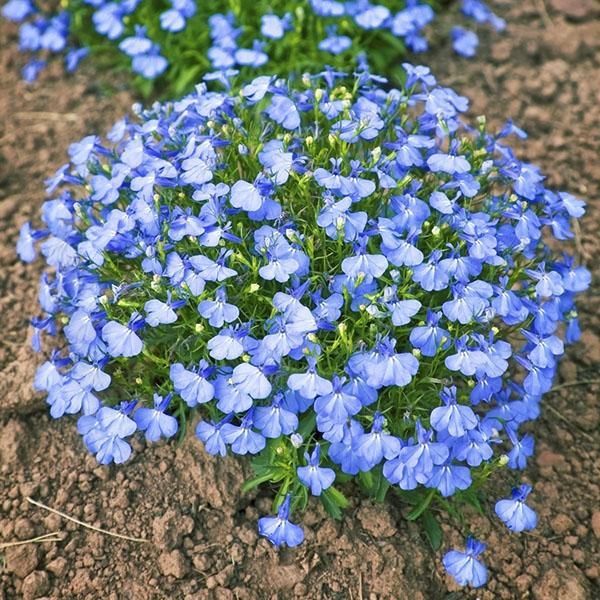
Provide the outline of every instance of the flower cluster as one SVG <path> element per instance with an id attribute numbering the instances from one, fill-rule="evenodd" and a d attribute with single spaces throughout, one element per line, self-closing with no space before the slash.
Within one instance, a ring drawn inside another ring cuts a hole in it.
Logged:
<path id="1" fill-rule="evenodd" d="M 124 65 L 140 77 L 138 81 L 142 89 L 150 89 L 152 80 L 164 75 L 174 93 L 186 92 L 203 72 L 212 69 L 215 77 L 230 76 L 233 70 L 280 73 L 314 70 L 327 63 L 335 67 L 346 65 L 365 50 L 374 69 L 383 74 L 391 73 L 404 51 L 423 52 L 429 46 L 423 30 L 435 17 L 432 5 L 419 0 L 391 0 L 375 4 L 367 0 L 307 0 L 243 3 L 239 0 L 215 0 L 209 3 L 198 3 L 193 0 L 171 0 L 165 10 L 165 3 L 152 0 L 69 0 L 58 14 L 51 15 L 39 10 L 32 0 L 9 0 L 3 8 L 3 16 L 21 23 L 20 48 L 37 55 L 23 70 L 24 77 L 31 82 L 46 63 L 42 56 L 51 53 L 64 53 L 67 70 L 72 71 L 93 46 L 104 54 L 113 52 L 111 62 Z M 476 23 L 487 23 L 499 31 L 506 25 L 480 0 L 462 0 L 462 13 Z M 453 49 L 461 56 L 472 57 L 479 41 L 474 32 L 456 26 L 451 33 Z"/>
<path id="2" fill-rule="evenodd" d="M 302 509 L 312 494 L 336 517 L 347 501 L 336 485 L 355 478 L 370 495 L 381 499 L 390 487 L 414 507 L 411 518 L 428 515 L 433 504 L 450 509 L 476 499 L 474 493 L 498 466 L 523 469 L 534 448 L 531 433 L 522 434 L 523 424 L 538 417 L 542 396 L 550 390 L 564 344 L 580 336 L 574 297 L 589 286 L 589 271 L 553 248 L 572 237 L 570 221 L 584 214 L 584 203 L 567 193 L 550 191 L 536 166 L 519 161 L 501 139 L 524 133 L 509 122 L 498 135 L 487 134 L 483 118 L 473 130 L 459 120 L 469 102 L 449 88 L 439 87 L 428 68 L 404 64 L 405 87 L 392 89 L 365 69 L 350 77 L 330 69 L 296 82 L 260 75 L 235 94 L 208 90 L 204 84 L 182 100 L 137 109 L 137 119 L 118 121 L 104 142 L 93 134 L 70 146 L 70 161 L 47 182 L 50 198 L 42 209 L 43 229 L 22 228 L 17 250 L 25 261 L 35 260 L 37 241 L 48 266 L 41 279 L 39 299 L 43 314 L 34 320 L 34 345 L 61 329 L 65 340 L 38 370 L 34 387 L 45 392 L 52 416 L 79 415 L 78 428 L 85 444 L 102 464 L 127 461 L 131 453 L 130 437 L 142 433 L 149 443 L 181 433 L 193 419 L 199 419 L 195 432 L 210 454 L 254 455 L 255 477 L 247 487 L 271 481 L 277 488 L 278 516 L 261 518 L 258 529 L 275 544 L 297 545 L 303 538 L 302 529 L 289 521 L 291 509 Z M 515 532 L 535 526 L 535 514 L 525 504 L 527 485 L 496 505 L 497 515 Z M 466 553 L 450 553 L 446 565 L 462 582 L 482 583 L 486 572 L 474 558 L 484 547 L 470 540 Z"/>

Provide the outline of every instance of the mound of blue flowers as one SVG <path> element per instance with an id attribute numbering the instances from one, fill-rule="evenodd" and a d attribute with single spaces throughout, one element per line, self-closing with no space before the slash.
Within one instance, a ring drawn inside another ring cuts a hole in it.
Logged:
<path id="1" fill-rule="evenodd" d="M 8 0 L 1 11 L 6 18 L 20 23 L 20 48 L 33 57 L 23 70 L 24 79 L 34 80 L 52 55 L 63 55 L 67 71 L 73 71 L 90 50 L 112 69 L 118 67 L 136 74 L 138 87 L 147 92 L 152 88 L 151 81 L 161 77 L 160 89 L 177 94 L 187 91 L 209 69 L 217 76 L 224 72 L 230 78 L 232 71 L 285 73 L 319 70 L 324 63 L 347 68 L 360 52 L 367 52 L 370 64 L 379 72 L 392 75 L 405 51 L 422 52 L 429 46 L 424 28 L 434 20 L 438 1 L 394 0 L 372 3 L 368 0 L 279 0 L 271 1 L 213 0 L 206 2 L 191 0 L 171 0 L 166 2 L 151 0 L 67 0 L 56 13 L 37 7 L 35 0 Z M 500 32 L 506 24 L 490 10 L 482 0 L 462 0 L 462 11 L 465 17 L 480 24 L 488 24 Z M 456 26 L 451 31 L 452 48 L 461 56 L 472 57 L 476 52 L 478 38 L 475 32 Z"/>
<path id="2" fill-rule="evenodd" d="M 299 545 L 303 529 L 290 521 L 292 510 L 305 508 L 309 496 L 317 496 L 334 517 L 348 502 L 337 486 L 354 479 L 372 496 L 381 500 L 390 488 L 413 507 L 408 518 L 425 518 L 431 529 L 433 505 L 454 512 L 465 502 L 479 504 L 477 492 L 498 468 L 524 469 L 535 439 L 521 427 L 539 416 L 542 396 L 550 390 L 564 343 L 580 336 L 574 298 L 589 285 L 590 274 L 559 248 L 573 236 L 570 222 L 584 214 L 584 203 L 567 193 L 548 190 L 537 167 L 518 160 L 502 138 L 524 133 L 510 123 L 496 136 L 487 132 L 482 118 L 474 129 L 460 121 L 468 100 L 437 84 L 428 68 L 404 65 L 406 86 L 395 90 L 365 70 L 350 77 L 330 69 L 295 82 L 261 75 L 236 93 L 209 91 L 204 84 L 182 100 L 136 109 L 136 119 L 117 122 L 105 142 L 92 134 L 69 148 L 70 161 L 48 181 L 49 200 L 43 205 L 41 230 L 24 225 L 17 249 L 25 261 L 35 260 L 37 242 L 48 266 L 41 279 L 39 299 L 43 314 L 34 320 L 36 349 L 51 343 L 51 357 L 38 369 L 34 387 L 45 392 L 52 417 L 75 415 L 83 442 L 102 464 L 125 462 L 131 455 L 130 437 L 143 435 L 150 443 L 182 434 L 191 422 L 209 454 L 253 455 L 256 476 L 247 487 L 269 482 L 276 488 L 277 516 L 260 519 L 259 530 L 275 544 Z M 530 487 L 524 486 L 496 505 L 497 514 L 514 532 L 532 528 L 537 517 L 525 503 Z M 484 546 L 470 539 L 465 553 L 454 551 L 446 557 L 447 568 L 463 583 L 482 584 L 486 568 L 475 559 Z"/>

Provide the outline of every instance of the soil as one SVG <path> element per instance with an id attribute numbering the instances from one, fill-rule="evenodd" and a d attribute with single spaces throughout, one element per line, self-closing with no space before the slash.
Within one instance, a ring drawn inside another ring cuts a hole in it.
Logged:
<path id="1" fill-rule="evenodd" d="M 569 350 L 560 368 L 559 390 L 547 396 L 541 418 L 534 426 L 538 452 L 520 479 L 535 485 L 530 504 L 540 513 L 536 531 L 515 536 L 489 517 L 467 514 L 468 527 L 489 545 L 485 558 L 491 578 L 484 590 L 466 591 L 454 585 L 441 566 L 441 553 L 432 552 L 418 526 L 406 522 L 393 497 L 377 507 L 355 494 L 342 522 L 333 522 L 315 503 L 303 517 L 307 539 L 300 549 L 277 551 L 256 535 L 256 517 L 270 511 L 269 490 L 243 495 L 240 488 L 248 466 L 233 459 L 212 459 L 190 434 L 181 446 L 136 444 L 133 459 L 123 467 L 100 467 L 84 450 L 72 420 L 53 421 L 45 412 L 43 399 L 32 392 L 31 382 L 38 359 L 29 349 L 27 319 L 35 309 L 37 280 L 41 265 L 23 266 L 15 256 L 14 245 L 20 224 L 37 214 L 43 198 L 43 180 L 64 162 L 68 144 L 86 134 L 104 132 L 133 102 L 125 91 L 106 97 L 90 64 L 69 79 L 52 67 L 33 88 L 19 81 L 15 27 L 0 21 L 0 289 L 0 545 L 58 531 L 62 540 L 11 546 L 0 550 L 0 600 L 16 598 L 131 599 L 390 599 L 531 598 L 539 600 L 600 598 L 600 448 L 598 398 L 600 361 L 600 319 L 597 287 L 580 302 L 583 340 Z M 600 12 L 594 0 L 527 0 L 491 4 L 510 23 L 506 34 L 482 36 L 478 57 L 470 61 L 449 58 L 441 44 L 425 57 L 440 80 L 472 98 L 472 115 L 486 114 L 493 126 L 511 116 L 531 137 L 520 145 L 520 155 L 542 167 L 552 185 L 589 199 L 589 208 L 577 238 L 577 248 L 599 282 L 600 167 L 598 163 L 600 120 Z M 91 531 L 28 503 L 27 496 L 92 525 L 147 541 L 127 541 Z M 465 530 L 444 520 L 444 548 L 463 544 Z M 512 481 L 509 474 L 495 481 L 490 498 L 507 493 Z M 454 15 L 448 14 L 441 21 L 450 28 Z"/>

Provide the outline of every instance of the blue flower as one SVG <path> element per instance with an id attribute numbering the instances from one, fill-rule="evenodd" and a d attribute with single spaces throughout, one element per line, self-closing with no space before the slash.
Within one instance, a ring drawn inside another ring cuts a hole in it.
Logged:
<path id="1" fill-rule="evenodd" d="M 170 378 L 176 391 L 186 403 L 187 405 L 191 407 L 208 402 L 214 397 L 215 391 L 213 384 L 208 379 L 213 371 L 205 361 L 200 361 L 198 368 L 191 370 L 186 369 L 181 363 L 175 363 L 170 366 Z"/>
<path id="2" fill-rule="evenodd" d="M 288 281 L 292 275 L 299 270 L 300 265 L 294 254 L 292 247 L 281 237 L 277 237 L 275 240 L 267 239 L 263 248 L 264 253 L 267 264 L 259 268 L 259 273 L 262 278 L 266 280 L 275 280 L 282 283 Z"/>
<path id="3" fill-rule="evenodd" d="M 205 300 L 200 302 L 198 306 L 198 311 L 200 315 L 207 319 L 210 325 L 214 327 L 220 328 L 226 323 L 230 323 L 236 320 L 239 315 L 239 309 L 234 305 L 226 302 L 227 298 L 227 294 L 224 288 L 219 288 L 216 292 L 215 300 Z"/>
<path id="4" fill-rule="evenodd" d="M 220 331 L 219 334 L 210 339 L 207 345 L 210 356 L 216 360 L 233 359 L 239 358 L 244 353 L 244 338 L 248 333 L 243 329 L 239 329 L 225 328 Z"/>
<path id="5" fill-rule="evenodd" d="M 213 383 L 214 385 L 214 397 L 218 399 L 217 408 L 224 414 L 245 412 L 252 407 L 253 403 L 252 397 L 243 390 L 231 380 L 231 369 L 225 369 L 222 375 L 218 375 Z"/>
<path id="6" fill-rule="evenodd" d="M 418 420 L 416 426 L 417 437 L 416 444 L 412 443 L 405 446 L 400 450 L 398 457 L 407 467 L 415 472 L 416 479 L 420 483 L 425 483 L 429 478 L 433 470 L 434 465 L 441 465 L 448 459 L 449 453 L 448 446 L 442 443 L 431 441 L 432 432 L 423 428 Z"/>
<path id="7" fill-rule="evenodd" d="M 132 60 L 132 69 L 134 73 L 137 73 L 148 79 L 155 79 L 165 72 L 168 66 L 168 60 L 159 54 L 160 50 L 154 44 L 148 53 L 135 55 Z"/>
<path id="8" fill-rule="evenodd" d="M 444 497 L 448 497 L 454 494 L 458 490 L 466 490 L 471 486 L 472 480 L 469 468 L 464 466 L 455 464 L 452 462 L 447 462 L 443 464 L 434 466 L 430 478 L 426 483 L 427 487 L 437 488 Z"/>
<path id="9" fill-rule="evenodd" d="M 257 211 L 263 206 L 264 199 L 260 191 L 256 186 L 256 185 L 243 180 L 239 180 L 232 186 L 230 202 L 236 208 L 240 208 L 247 211 Z"/>
<path id="10" fill-rule="evenodd" d="M 184 300 L 172 302 L 169 291 L 168 295 L 167 302 L 163 302 L 157 299 L 150 300 L 145 303 L 144 308 L 146 315 L 145 319 L 146 323 L 152 327 L 156 327 L 161 324 L 171 324 L 177 320 L 177 315 L 174 309 L 183 306 L 185 302 Z"/>
<path id="11" fill-rule="evenodd" d="M 526 349 L 528 350 L 527 357 L 533 365 L 543 368 L 554 367 L 556 363 L 556 357 L 564 354 L 564 344 L 556 335 L 544 336 L 540 336 L 525 330 L 520 330 L 528 342 Z"/>
<path id="12" fill-rule="evenodd" d="M 289 521 L 291 495 L 288 494 L 279 508 L 277 517 L 261 517 L 258 522 L 258 527 L 260 535 L 267 537 L 271 543 L 278 547 L 285 543 L 288 547 L 295 547 L 302 543 L 304 539 L 304 534 L 301 527 Z"/>
<path id="13" fill-rule="evenodd" d="M 362 426 L 356 421 L 352 419 L 344 425 L 342 436 L 340 441 L 332 443 L 329 448 L 329 456 L 332 461 L 340 466 L 343 472 L 347 474 L 355 475 L 360 471 L 359 459 L 354 450 L 355 441 L 364 433 Z"/>
<path id="14" fill-rule="evenodd" d="M 487 359 L 481 350 L 468 346 L 469 338 L 465 335 L 455 341 L 456 354 L 451 355 L 445 358 L 445 364 L 448 369 L 452 371 L 457 371 L 467 376 L 472 376 L 480 369 L 484 368 Z"/>
<path id="15" fill-rule="evenodd" d="M 252 429 L 254 423 L 253 418 L 253 410 L 251 409 L 243 418 L 240 425 L 235 425 L 231 423 L 225 423 L 222 427 L 222 436 L 224 441 L 231 446 L 233 452 L 240 455 L 251 454 L 256 454 L 263 450 L 266 444 L 266 438 Z"/>
<path id="16" fill-rule="evenodd" d="M 120 6 L 114 3 L 108 3 L 97 9 L 92 16 L 92 20 L 96 30 L 99 34 L 104 35 L 110 40 L 114 40 L 120 37 L 123 33 L 125 28 L 122 20 L 124 16 Z"/>
<path id="17" fill-rule="evenodd" d="M 525 501 L 532 489 L 530 485 L 522 484 L 521 486 L 512 490 L 512 499 L 507 499 L 498 501 L 495 506 L 495 511 L 498 516 L 507 526 L 512 531 L 519 532 L 534 529 L 537 524 L 537 513 L 525 504 Z"/>
<path id="18" fill-rule="evenodd" d="M 119 48 L 126 54 L 132 57 L 148 53 L 152 47 L 152 43 L 150 39 L 148 39 L 146 32 L 146 28 L 142 26 L 135 26 L 135 35 L 124 38 L 119 44 Z"/>
<path id="19" fill-rule="evenodd" d="M 35 248 L 36 232 L 32 231 L 30 223 L 26 222 L 21 228 L 19 234 L 19 238 L 17 244 L 17 252 L 21 260 L 28 263 L 32 262 L 36 258 L 37 254 Z"/>
<path id="20" fill-rule="evenodd" d="M 140 407 L 134 414 L 134 419 L 137 426 L 140 431 L 144 431 L 146 439 L 151 442 L 157 442 L 161 437 L 168 438 L 173 437 L 176 433 L 178 429 L 178 423 L 176 418 L 170 415 L 165 414 L 165 411 L 168 406 L 172 396 L 171 393 L 164 398 L 158 394 L 154 394 L 154 408 L 150 408 Z"/>
<path id="21" fill-rule="evenodd" d="M 362 402 L 354 395 L 345 390 L 344 386 L 346 379 L 334 375 L 332 383 L 329 384 L 329 392 L 319 395 L 316 399 L 314 407 L 317 414 L 322 417 L 329 419 L 337 423 L 341 423 L 345 422 L 347 418 L 356 414 L 362 409 Z"/>
<path id="22" fill-rule="evenodd" d="M 451 32 L 452 44 L 454 51 L 461 56 L 469 58 L 475 56 L 479 40 L 477 35 L 473 32 L 457 26 L 452 28 Z"/>
<path id="23" fill-rule="evenodd" d="M 7 19 L 15 22 L 19 22 L 25 19 L 26 17 L 35 12 L 35 8 L 30 0 L 9 0 L 2 8 L 2 15 Z"/>
<path id="24" fill-rule="evenodd" d="M 417 372 L 419 365 L 418 359 L 410 353 L 395 353 L 396 340 L 386 338 L 377 345 L 375 353 L 372 360 L 365 362 L 364 371 L 367 377 L 366 383 L 375 389 L 390 386 L 406 386 Z"/>
<path id="25" fill-rule="evenodd" d="M 527 463 L 527 459 L 533 455 L 535 442 L 533 437 L 529 434 L 525 434 L 523 438 L 519 439 L 516 431 L 509 427 L 506 430 L 508 436 L 513 446 L 508 455 L 508 466 L 513 469 L 524 469 Z"/>
<path id="26" fill-rule="evenodd" d="M 327 37 L 320 41 L 317 48 L 322 51 L 337 55 L 341 54 L 347 50 L 352 46 L 352 39 L 346 35 L 337 35 L 337 27 L 333 26 L 327 28 Z"/>
<path id="27" fill-rule="evenodd" d="M 446 388 L 440 393 L 440 397 L 444 403 L 444 406 L 437 407 L 431 412 L 430 419 L 431 425 L 436 431 L 440 432 L 447 431 L 449 435 L 455 438 L 460 438 L 469 430 L 474 429 L 478 424 L 478 420 L 472 409 L 468 406 L 458 404 L 456 397 L 456 386 L 449 387 L 451 388 Z"/>
<path id="28" fill-rule="evenodd" d="M 284 129 L 291 130 L 297 129 L 300 125 L 300 115 L 294 102 L 287 97 L 282 95 L 274 95 L 269 106 L 265 111 L 268 116 L 283 127 Z"/>
<path id="29" fill-rule="evenodd" d="M 388 266 L 388 262 L 384 255 L 376 254 L 368 254 L 362 243 L 357 246 L 358 253 L 354 256 L 345 258 L 342 262 L 342 269 L 345 274 L 352 278 L 365 277 L 379 278 L 386 270 Z"/>
<path id="30" fill-rule="evenodd" d="M 332 485 L 335 479 L 335 472 L 329 468 L 320 466 L 320 459 L 321 453 L 320 446 L 318 443 L 310 456 L 307 451 L 304 456 L 308 466 L 302 466 L 297 468 L 297 472 L 298 478 L 302 484 L 309 488 L 312 495 L 318 496 Z"/>
<path id="31" fill-rule="evenodd" d="M 452 550 L 446 553 L 443 559 L 443 563 L 448 573 L 452 575 L 460 585 L 470 585 L 476 588 L 484 585 L 487 581 L 488 574 L 487 569 L 483 563 L 476 558 L 485 550 L 487 546 L 468 536 L 465 551 Z"/>
<path id="32" fill-rule="evenodd" d="M 262 35 L 268 38 L 278 40 L 282 38 L 287 30 L 290 29 L 291 20 L 291 16 L 288 12 L 282 19 L 276 15 L 272 14 L 263 15 L 261 18 L 261 31 Z"/>
<path id="33" fill-rule="evenodd" d="M 268 141 L 264 146 L 258 156 L 261 163 L 272 177 L 277 185 L 282 185 L 287 182 L 290 174 L 298 165 L 294 157 L 294 153 L 284 151 L 283 141 L 274 139 Z"/>
<path id="34" fill-rule="evenodd" d="M 178 32 L 184 30 L 186 25 L 186 20 L 193 16 L 196 11 L 196 3 L 192 0 L 171 0 L 172 8 L 161 13 L 160 17 L 160 21 L 162 29 L 172 32 Z"/>
<path id="35" fill-rule="evenodd" d="M 90 135 L 77 142 L 70 145 L 68 151 L 72 163 L 77 166 L 84 165 L 88 160 L 93 151 L 99 147 L 100 139 L 96 136 Z"/>
<path id="36" fill-rule="evenodd" d="M 196 436 L 204 443 L 206 451 L 210 454 L 215 455 L 226 456 L 227 452 L 227 448 L 222 429 L 224 425 L 230 421 L 232 417 L 228 416 L 218 423 L 205 421 L 201 421 L 197 424 L 195 432 Z"/>
<path id="37" fill-rule="evenodd" d="M 109 387 L 111 380 L 111 376 L 102 370 L 101 365 L 104 366 L 105 361 L 103 361 L 99 364 L 90 364 L 84 361 L 78 361 L 72 368 L 69 373 L 69 377 L 79 383 L 83 387 L 93 388 L 96 391 L 103 391 Z"/>
<path id="38" fill-rule="evenodd" d="M 459 156 L 441 153 L 437 153 L 430 156 L 427 160 L 428 167 L 434 172 L 443 172 L 452 175 L 466 173 L 471 170 L 471 166 L 467 159 L 463 156 Z"/>
<path id="39" fill-rule="evenodd" d="M 448 273 L 442 266 L 440 261 L 441 255 L 440 251 L 435 251 L 431 254 L 427 263 L 422 263 L 414 266 L 412 279 L 419 284 L 425 291 L 436 291 L 441 290 L 447 287 L 449 282 L 449 277 Z"/>
<path id="40" fill-rule="evenodd" d="M 78 430 L 88 448 L 96 457 L 100 464 L 108 464 L 112 462 L 120 464 L 126 461 L 131 456 L 131 446 L 123 439 L 135 433 L 137 426 L 135 422 L 128 416 L 138 402 L 134 401 L 128 403 L 124 401 L 118 409 L 106 406 L 100 408 L 95 415 L 82 416 L 78 421 Z"/>
<path id="41" fill-rule="evenodd" d="M 401 450 L 401 443 L 399 439 L 392 435 L 383 432 L 385 421 L 384 416 L 377 412 L 373 415 L 373 424 L 370 432 L 357 436 L 354 441 L 353 447 L 354 451 L 357 455 L 358 464 L 361 471 L 369 471 L 375 466 L 381 462 L 384 458 L 389 459 L 396 457 Z"/>
<path id="42" fill-rule="evenodd" d="M 441 347 L 447 347 L 450 343 L 450 334 L 447 330 L 440 327 L 438 325 L 442 316 L 441 312 L 434 312 L 428 309 L 426 319 L 426 325 L 415 327 L 410 334 L 410 341 L 413 346 L 421 351 L 424 356 L 434 356 Z"/>
<path id="43" fill-rule="evenodd" d="M 289 388 L 300 393 L 304 398 L 313 399 L 319 396 L 325 396 L 331 393 L 333 389 L 332 384 L 330 381 L 318 375 L 316 368 L 316 361 L 313 359 L 309 359 L 309 368 L 307 372 L 303 373 L 296 373 L 289 376 L 287 382 Z"/>
<path id="44" fill-rule="evenodd" d="M 352 199 L 348 196 L 338 201 L 331 196 L 325 196 L 325 206 L 321 211 L 317 219 L 317 224 L 325 229 L 329 237 L 336 240 L 341 233 L 346 241 L 354 241 L 364 231 L 368 217 L 367 213 L 361 211 L 357 212 L 350 212 L 349 209 L 352 203 Z"/>
<path id="45" fill-rule="evenodd" d="M 281 394 L 277 394 L 270 406 L 256 407 L 254 422 L 257 428 L 261 430 L 262 434 L 266 437 L 271 438 L 277 438 L 283 434 L 288 435 L 295 431 L 298 425 L 298 419 L 296 414 L 284 408 L 283 403 L 284 399 Z"/>
<path id="46" fill-rule="evenodd" d="M 259 67 L 267 63 L 269 59 L 268 55 L 263 50 L 264 44 L 258 40 L 254 40 L 252 48 L 243 48 L 237 49 L 234 53 L 235 61 L 242 66 L 249 66 L 255 68 Z"/>
<path id="47" fill-rule="evenodd" d="M 380 28 L 391 16 L 390 10 L 384 6 L 379 5 L 375 6 L 369 6 L 355 15 L 354 19 L 359 26 L 367 30 Z"/>
<path id="48" fill-rule="evenodd" d="M 21 73 L 22 77 L 25 82 L 30 83 L 36 81 L 41 71 L 47 66 L 47 62 L 43 60 L 31 60 L 22 68 Z"/>
<path id="49" fill-rule="evenodd" d="M 272 388 L 271 384 L 263 371 L 259 367 L 246 363 L 242 363 L 234 368 L 231 378 L 232 383 L 242 392 L 247 394 L 255 399 L 262 399 L 266 398 L 270 395 Z"/>
<path id="50" fill-rule="evenodd" d="M 143 346 L 143 342 L 136 332 L 145 323 L 139 314 L 134 313 L 127 325 L 123 325 L 115 321 L 110 321 L 103 326 L 102 331 L 102 338 L 106 343 L 109 354 L 114 357 L 131 357 L 136 356 L 142 352 Z"/>

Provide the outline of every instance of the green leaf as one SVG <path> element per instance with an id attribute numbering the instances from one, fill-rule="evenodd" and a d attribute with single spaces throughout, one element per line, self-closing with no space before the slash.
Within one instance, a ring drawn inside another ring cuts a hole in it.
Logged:
<path id="1" fill-rule="evenodd" d="M 198 79 L 202 69 L 201 65 L 195 65 L 192 67 L 184 70 L 178 77 L 175 84 L 175 94 L 181 94 L 194 82 Z"/>
<path id="2" fill-rule="evenodd" d="M 384 476 L 381 467 L 367 472 L 360 472 L 358 475 L 359 481 L 361 485 L 370 498 L 378 502 L 383 502 L 391 485 Z"/>
<path id="3" fill-rule="evenodd" d="M 258 486 L 262 483 L 269 481 L 271 479 L 272 473 L 268 471 L 249 480 L 244 483 L 242 487 L 242 492 L 245 493 L 254 488 Z"/>
<path id="4" fill-rule="evenodd" d="M 422 499 L 416 506 L 407 516 L 407 520 L 412 521 L 418 519 L 429 506 L 435 494 L 436 490 L 434 487 Z"/>
<path id="5" fill-rule="evenodd" d="M 373 477 L 371 471 L 364 472 L 360 471 L 358 475 L 359 483 L 370 497 L 371 496 L 374 485 Z"/>
<path id="6" fill-rule="evenodd" d="M 486 514 L 482 506 L 479 498 L 477 492 L 471 489 L 467 489 L 461 493 L 461 498 L 467 503 L 474 507 L 481 515 Z"/>
<path id="7" fill-rule="evenodd" d="M 332 498 L 336 503 L 339 507 L 344 509 L 348 507 L 350 504 L 349 500 L 345 496 L 345 495 L 336 488 L 332 486 L 326 490 L 325 490 L 324 494 Z"/>
<path id="8" fill-rule="evenodd" d="M 436 518 L 430 510 L 426 510 L 422 516 L 422 521 L 424 530 L 431 545 L 433 550 L 437 551 L 441 546 L 443 536 L 441 528 Z"/>
<path id="9" fill-rule="evenodd" d="M 316 416 L 314 412 L 310 412 L 303 417 L 300 421 L 297 433 L 301 435 L 304 440 L 308 437 L 310 433 L 314 430 L 316 421 Z"/>
<path id="10" fill-rule="evenodd" d="M 333 487 L 330 487 L 321 494 L 320 498 L 323 505 L 328 514 L 338 521 L 342 518 L 342 508 L 346 508 L 350 504 L 346 498 L 340 491 Z"/>
<path id="11" fill-rule="evenodd" d="M 378 470 L 376 478 L 376 488 L 373 495 L 374 499 L 378 502 L 384 502 L 385 498 L 390 487 L 390 485 L 388 481 L 383 474 L 382 470 Z"/>

